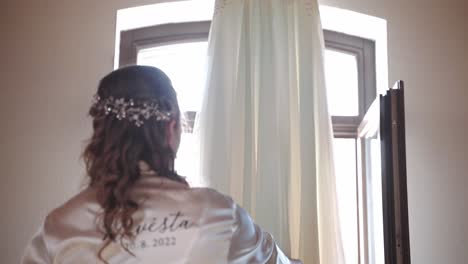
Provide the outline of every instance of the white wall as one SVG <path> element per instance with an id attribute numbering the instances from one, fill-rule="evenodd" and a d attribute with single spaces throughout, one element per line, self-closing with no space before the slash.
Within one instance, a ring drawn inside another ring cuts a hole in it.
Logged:
<path id="1" fill-rule="evenodd" d="M 1 52 L 0 74 L 1 92 L 0 103 L 1 137 L 0 167 L 3 172 L 0 196 L 3 206 L 0 227 L 2 238 L 0 243 L 1 263 L 17 263 L 24 246 L 47 212 L 77 191 L 85 173 L 79 157 L 85 140 L 90 134 L 90 125 L 86 115 L 91 97 L 100 77 L 113 68 L 115 17 L 117 9 L 153 2 L 140 0 L 75 1 L 31 0 L 3 0 L 0 9 L 0 48 Z M 406 80 L 407 87 L 406 94 L 408 174 L 412 259 L 415 264 L 463 264 L 468 258 L 468 175 L 468 142 L 464 134 L 468 129 L 468 46 L 468 5 L 461 0 L 322 0 L 322 4 L 345 8 L 387 19 L 389 35 L 389 76 L 391 84 L 398 79 Z"/>

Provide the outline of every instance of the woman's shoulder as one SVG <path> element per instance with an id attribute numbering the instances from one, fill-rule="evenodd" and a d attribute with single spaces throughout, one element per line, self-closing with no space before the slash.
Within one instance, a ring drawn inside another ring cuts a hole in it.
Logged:
<path id="1" fill-rule="evenodd" d="M 56 230 L 65 225 L 67 226 L 71 225 L 75 223 L 82 223 L 92 221 L 99 212 L 100 208 L 96 201 L 96 191 L 89 187 L 82 190 L 78 193 L 62 204 L 49 212 L 46 217 L 44 223 L 44 230 L 50 232 Z"/>

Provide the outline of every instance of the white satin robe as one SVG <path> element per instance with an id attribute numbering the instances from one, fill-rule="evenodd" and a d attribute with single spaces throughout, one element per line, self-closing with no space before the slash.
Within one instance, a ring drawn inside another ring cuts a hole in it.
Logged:
<path id="1" fill-rule="evenodd" d="M 141 203 L 140 208 L 134 215 L 135 222 L 134 229 L 137 234 L 135 241 L 124 241 L 134 256 L 128 253 L 117 243 L 113 243 L 104 250 L 103 256 L 110 263 L 157 263 L 172 264 L 193 263 L 214 264 L 229 263 L 233 264 L 258 263 L 276 263 L 287 264 L 292 263 L 277 246 L 271 235 L 263 231 L 255 225 L 247 212 L 235 204 L 232 199 L 208 188 L 190 188 L 184 184 L 162 178 L 148 176 L 142 178 L 131 191 L 131 198 Z M 103 235 L 95 218 L 102 211 L 96 200 L 96 191 L 88 188 L 49 214 L 42 227 L 29 244 L 22 259 L 23 264 L 35 264 L 56 263 L 65 264 L 102 263 L 97 257 L 97 253 L 103 244 Z"/>

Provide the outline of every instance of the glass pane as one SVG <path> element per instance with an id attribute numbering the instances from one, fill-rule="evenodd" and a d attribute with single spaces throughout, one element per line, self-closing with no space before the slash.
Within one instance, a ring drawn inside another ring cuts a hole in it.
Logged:
<path id="1" fill-rule="evenodd" d="M 345 255 L 345 263 L 350 264 L 358 264 L 358 236 L 357 203 L 356 170 L 356 139 L 340 138 L 334 138 L 334 151 L 336 172 L 338 200 L 338 208 Z"/>
<path id="2" fill-rule="evenodd" d="M 370 146 L 370 160 L 366 161 L 370 164 L 370 172 L 367 180 L 368 182 L 368 196 L 370 196 L 368 212 L 369 216 L 368 222 L 369 230 L 369 244 L 374 246 L 371 246 L 369 251 L 370 259 L 371 263 L 382 264 L 385 262 L 384 255 L 383 221 L 382 194 L 382 183 L 381 176 L 382 178 L 381 161 L 381 149 L 380 138 L 375 139 L 367 139 Z"/>
<path id="3" fill-rule="evenodd" d="M 180 108 L 190 120 L 185 120 L 186 123 L 193 123 L 196 112 L 199 112 L 201 105 L 206 75 L 206 63 L 207 41 L 201 42 L 190 42 L 167 45 L 139 50 L 137 57 L 137 64 L 153 66 L 159 68 L 167 74 L 172 81 L 174 87 L 177 92 Z M 200 180 L 198 168 L 199 156 L 197 144 L 195 136 L 191 133 L 191 129 L 186 129 L 182 135 L 181 142 L 175 163 L 176 170 L 181 176 L 186 176 L 191 186 L 200 186 Z"/>
<path id="4" fill-rule="evenodd" d="M 325 71 L 328 96 L 329 113 L 333 116 L 358 116 L 359 114 L 358 77 L 357 59 L 354 55 L 330 49 L 326 49 L 325 54 Z"/>
<path id="5" fill-rule="evenodd" d="M 178 94 L 179 105 L 182 111 L 193 111 L 198 112 L 201 104 L 206 75 L 206 63 L 207 41 L 201 42 L 191 42 L 161 46 L 139 50 L 137 58 L 137 64 L 153 66 L 159 68 L 169 76 Z"/>

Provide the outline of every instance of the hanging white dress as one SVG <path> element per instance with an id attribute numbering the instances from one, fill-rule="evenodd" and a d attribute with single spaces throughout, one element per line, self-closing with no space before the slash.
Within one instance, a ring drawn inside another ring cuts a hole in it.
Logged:
<path id="1" fill-rule="evenodd" d="M 230 195 L 247 210 L 261 227 L 270 232 L 286 252 L 308 264 L 343 264 L 343 255 L 339 227 L 332 147 L 332 134 L 330 118 L 328 114 L 324 70 L 324 43 L 317 1 L 313 0 L 217 0 L 209 40 L 209 57 L 207 83 L 202 108 L 197 125 L 200 138 L 201 174 L 206 184 Z"/>

